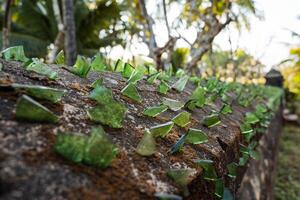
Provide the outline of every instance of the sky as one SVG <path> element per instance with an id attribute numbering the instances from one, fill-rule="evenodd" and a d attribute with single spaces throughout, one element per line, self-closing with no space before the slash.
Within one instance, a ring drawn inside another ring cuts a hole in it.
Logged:
<path id="1" fill-rule="evenodd" d="M 225 31 L 216 38 L 215 42 L 223 48 L 228 49 L 230 46 L 228 42 L 229 33 L 234 47 L 238 43 L 240 47 L 246 49 L 249 53 L 262 61 L 266 65 L 268 69 L 285 59 L 289 56 L 289 50 L 292 46 L 294 44 L 300 43 L 296 38 L 291 36 L 289 29 L 300 33 L 300 19 L 296 19 L 300 16 L 300 0 L 255 0 L 258 9 L 263 11 L 264 21 L 254 17 L 250 19 L 251 27 L 250 31 L 243 30 L 239 37 L 238 33 L 230 26 L 229 31 Z"/>
<path id="2" fill-rule="evenodd" d="M 214 42 L 224 50 L 231 49 L 228 41 L 229 37 L 232 43 L 233 49 L 237 47 L 242 48 L 266 65 L 266 72 L 281 61 L 288 58 L 289 54 L 289 50 L 292 46 L 292 44 L 299 44 L 300 40 L 293 37 L 288 29 L 300 33 L 300 0 L 255 0 L 255 5 L 259 12 L 263 14 L 263 20 L 253 16 L 250 19 L 250 23 L 251 27 L 250 31 L 244 29 L 239 33 L 233 25 L 230 25 L 227 29 L 223 31 L 215 38 Z M 119 59 L 121 54 L 124 59 L 130 59 L 132 54 L 141 56 L 148 54 L 147 47 L 136 39 L 131 46 L 130 51 L 117 47 L 112 50 L 110 57 Z M 160 23 L 156 21 L 156 25 L 154 27 L 154 32 L 158 35 L 157 42 L 159 46 L 163 46 L 168 39 L 167 30 L 163 21 Z M 180 34 L 192 42 L 196 36 L 196 32 L 192 30 L 186 30 L 182 29 L 179 30 Z M 167 13 L 169 21 L 173 21 L 180 13 L 179 9 L 175 7 L 170 7 Z M 147 8 L 149 13 L 153 16 L 157 15 L 156 5 L 157 1 L 148 1 Z M 177 46 L 182 47 L 188 44 L 179 41 Z"/>

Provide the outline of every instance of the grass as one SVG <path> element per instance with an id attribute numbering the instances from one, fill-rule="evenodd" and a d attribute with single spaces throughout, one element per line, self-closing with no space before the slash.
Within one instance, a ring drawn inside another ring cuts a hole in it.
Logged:
<path id="1" fill-rule="evenodd" d="M 275 200 L 299 200 L 300 198 L 300 139 L 300 126 L 287 125 L 284 129 L 280 143 L 278 159 L 277 172 L 276 176 L 275 191 Z"/>

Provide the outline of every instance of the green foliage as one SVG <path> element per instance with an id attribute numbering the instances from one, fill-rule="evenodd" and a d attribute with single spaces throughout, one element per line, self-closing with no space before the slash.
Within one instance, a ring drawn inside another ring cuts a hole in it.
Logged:
<path id="1" fill-rule="evenodd" d="M 99 72 L 101 72 L 105 71 L 107 67 L 106 66 L 104 63 L 102 58 L 100 54 L 96 54 L 93 58 L 91 64 L 91 70 Z"/>
<path id="2" fill-rule="evenodd" d="M 160 75 L 160 72 L 156 72 L 158 73 L 155 73 L 149 76 L 149 78 L 147 80 L 148 83 L 153 84 L 157 79 Z"/>
<path id="3" fill-rule="evenodd" d="M 175 124 L 181 127 L 185 127 L 186 126 L 190 123 L 190 119 L 191 115 L 189 112 L 185 111 L 182 112 L 175 116 L 172 120 Z"/>
<path id="4" fill-rule="evenodd" d="M 227 165 L 228 173 L 227 175 L 232 178 L 236 178 L 237 174 L 237 172 L 238 164 L 233 162 Z"/>
<path id="5" fill-rule="evenodd" d="M 139 143 L 136 149 L 136 152 L 141 155 L 144 156 L 149 156 L 155 153 L 156 145 L 155 139 L 154 138 L 152 134 L 152 133 L 147 130 L 146 130 L 143 137 Z"/>
<path id="6" fill-rule="evenodd" d="M 185 140 L 187 136 L 187 134 L 185 134 L 181 136 L 179 140 L 174 144 L 176 145 L 173 145 L 169 151 L 172 155 L 173 154 L 179 151 L 180 151 L 183 146 L 185 142 Z"/>
<path id="7" fill-rule="evenodd" d="M 150 107 L 144 110 L 143 114 L 150 117 L 154 117 L 160 114 L 161 113 L 162 113 L 168 109 L 168 107 L 164 105 L 162 105 L 158 106 Z"/>
<path id="8" fill-rule="evenodd" d="M 222 198 L 223 197 L 224 189 L 224 183 L 222 179 L 223 178 L 218 178 L 215 183 L 215 190 L 214 194 L 219 198 Z"/>
<path id="9" fill-rule="evenodd" d="M 57 55 L 55 59 L 55 63 L 59 65 L 63 65 L 65 62 L 64 52 L 62 49 Z"/>
<path id="10" fill-rule="evenodd" d="M 127 63 L 125 63 L 124 68 L 122 72 L 122 76 L 126 78 L 130 78 L 133 72 L 134 72 L 134 68 L 131 64 Z"/>
<path id="11" fill-rule="evenodd" d="M 133 83 L 129 83 L 128 85 L 123 88 L 121 92 L 123 95 L 128 97 L 133 100 L 137 102 L 141 102 L 142 100 L 141 96 L 140 96 L 136 87 Z"/>
<path id="12" fill-rule="evenodd" d="M 177 195 L 164 193 L 155 193 L 154 196 L 161 200 L 182 200 L 182 197 Z"/>
<path id="13" fill-rule="evenodd" d="M 179 48 L 175 49 L 172 55 L 171 59 L 171 63 L 174 68 L 174 69 L 178 69 L 183 68 L 184 65 L 185 67 L 185 63 L 186 64 L 189 52 L 189 49 L 187 48 Z"/>
<path id="14" fill-rule="evenodd" d="M 153 136 L 156 137 L 160 136 L 161 137 L 165 137 L 171 130 L 174 124 L 175 123 L 171 121 L 169 122 L 165 122 L 167 123 L 157 125 L 150 128 L 150 131 Z"/>
<path id="15" fill-rule="evenodd" d="M 249 124 L 255 124 L 259 122 L 259 118 L 253 113 L 247 112 L 245 118 L 245 122 Z"/>
<path id="16" fill-rule="evenodd" d="M 113 71 L 118 72 L 123 72 L 124 71 L 124 67 L 125 63 L 120 59 L 118 59 L 116 63 Z"/>
<path id="17" fill-rule="evenodd" d="M 167 94 L 168 91 L 170 87 L 169 86 L 166 82 L 162 80 L 159 85 L 158 88 L 158 92 L 162 94 Z"/>
<path id="18" fill-rule="evenodd" d="M 42 86 L 30 85 L 16 84 L 12 84 L 12 87 L 16 89 L 17 91 L 26 93 L 27 95 L 32 96 L 39 99 L 44 99 L 49 101 L 53 103 L 59 102 L 61 98 L 65 93 L 66 91 L 64 90 L 53 88 Z"/>
<path id="19" fill-rule="evenodd" d="M 221 109 L 221 113 L 226 115 L 227 114 L 231 114 L 233 112 L 231 106 L 227 104 L 224 104 Z"/>
<path id="20" fill-rule="evenodd" d="M 143 79 L 144 73 L 141 71 L 137 69 L 135 70 L 131 73 L 130 79 L 129 77 L 128 82 L 129 83 L 136 84 L 137 82 Z M 125 63 L 125 69 L 123 70 L 126 70 L 126 66 L 127 66 Z"/>
<path id="21" fill-rule="evenodd" d="M 45 107 L 29 97 L 25 95 L 22 95 L 19 99 L 16 106 L 16 118 L 20 120 L 22 120 L 34 122 L 45 122 L 54 123 L 58 122 L 59 118 L 53 113 Z"/>

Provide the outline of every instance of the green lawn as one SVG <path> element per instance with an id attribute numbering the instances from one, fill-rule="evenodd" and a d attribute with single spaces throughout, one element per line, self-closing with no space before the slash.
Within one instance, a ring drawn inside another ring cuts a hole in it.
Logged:
<path id="1" fill-rule="evenodd" d="M 280 143 L 280 146 L 278 160 L 276 180 L 275 187 L 275 200 L 300 200 L 300 126 L 287 125 L 284 129 Z"/>

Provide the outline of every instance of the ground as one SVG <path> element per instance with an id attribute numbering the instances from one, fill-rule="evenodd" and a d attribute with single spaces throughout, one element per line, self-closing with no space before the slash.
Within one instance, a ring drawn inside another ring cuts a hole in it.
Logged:
<path id="1" fill-rule="evenodd" d="M 300 126 L 292 125 L 286 125 L 283 131 L 282 136 L 280 143 L 278 159 L 277 174 L 275 186 L 275 200 L 300 200 L 300 153 L 299 149 L 300 139 Z"/>

